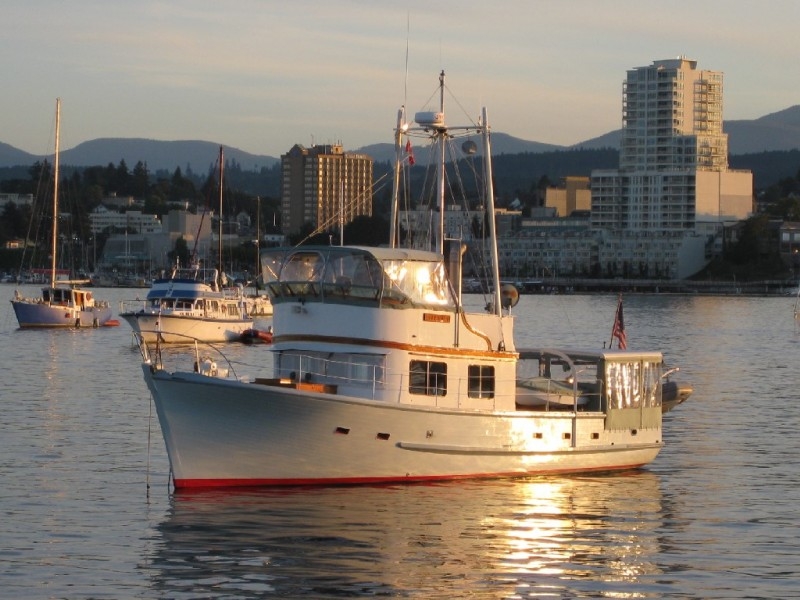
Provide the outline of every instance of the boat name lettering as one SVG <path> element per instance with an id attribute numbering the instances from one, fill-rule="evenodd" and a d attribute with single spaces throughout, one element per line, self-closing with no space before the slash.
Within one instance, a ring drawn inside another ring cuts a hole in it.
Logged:
<path id="1" fill-rule="evenodd" d="M 450 315 L 446 315 L 427 313 L 423 313 L 423 321 L 429 322 L 446 323 L 450 323 Z"/>

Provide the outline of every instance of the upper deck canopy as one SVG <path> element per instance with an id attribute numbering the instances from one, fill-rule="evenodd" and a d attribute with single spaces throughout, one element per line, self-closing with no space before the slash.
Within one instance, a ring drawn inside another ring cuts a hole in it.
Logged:
<path id="1" fill-rule="evenodd" d="M 442 256 L 432 252 L 399 248 L 378 248 L 354 246 L 303 246 L 295 248 L 281 248 L 266 250 L 261 255 L 264 281 L 274 301 L 300 296 L 321 301 L 372 303 L 405 307 L 422 306 L 440 309 L 455 309 L 455 302 L 449 286 Z"/>

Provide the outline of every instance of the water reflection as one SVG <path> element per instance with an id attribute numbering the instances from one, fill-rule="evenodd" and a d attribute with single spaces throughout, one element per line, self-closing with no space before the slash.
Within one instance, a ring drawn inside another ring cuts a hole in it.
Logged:
<path id="1" fill-rule="evenodd" d="M 153 586 L 167 597 L 234 597 L 369 596 L 454 598 L 477 595 L 491 598 L 593 595 L 627 595 L 627 586 L 633 583 L 641 596 L 642 578 L 657 574 L 658 532 L 663 520 L 658 476 L 644 471 L 616 476 L 457 483 L 433 485 L 208 492 L 173 495 L 166 519 L 157 527 L 160 538 L 149 566 L 153 571 Z"/>

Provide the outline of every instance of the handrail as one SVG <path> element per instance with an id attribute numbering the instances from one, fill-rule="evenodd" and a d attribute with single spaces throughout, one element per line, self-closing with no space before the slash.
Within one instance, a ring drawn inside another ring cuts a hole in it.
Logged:
<path id="1" fill-rule="evenodd" d="M 163 369 L 163 361 L 162 344 L 157 336 L 155 344 L 155 350 L 151 351 L 150 347 L 142 334 L 148 333 L 159 334 L 162 332 L 156 329 L 142 329 L 140 332 L 131 332 L 134 340 L 138 346 L 144 362 L 150 364 L 158 369 Z M 186 339 L 187 343 L 193 343 L 195 350 L 195 361 L 194 368 L 195 372 L 200 372 L 201 360 L 200 351 L 200 347 L 207 348 L 220 356 L 224 360 L 228 367 L 228 376 L 232 376 L 232 378 L 238 380 L 238 377 L 232 363 L 220 348 L 211 343 L 203 341 L 193 336 L 177 333 L 170 333 L 170 336 L 178 336 Z"/>

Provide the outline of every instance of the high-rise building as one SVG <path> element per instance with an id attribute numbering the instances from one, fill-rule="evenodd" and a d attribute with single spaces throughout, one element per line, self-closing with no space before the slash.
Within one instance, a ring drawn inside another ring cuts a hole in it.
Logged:
<path id="1" fill-rule="evenodd" d="M 373 159 L 367 155 L 344 152 L 341 144 L 327 145 L 316 145 L 308 148 L 298 144 L 281 157 L 282 179 L 281 206 L 281 232 L 288 236 L 297 232 L 308 222 L 318 231 L 338 232 L 341 225 L 345 225 L 360 215 L 372 216 Z"/>
<path id="2" fill-rule="evenodd" d="M 655 61 L 650 65 L 629 70 L 623 88 L 622 111 L 622 134 L 619 169 L 592 172 L 592 226 L 609 230 L 645 233 L 678 234 L 701 228 L 703 224 L 740 220 L 748 217 L 753 208 L 752 175 L 750 171 L 736 171 L 728 169 L 728 141 L 723 129 L 723 76 L 721 72 L 697 70 L 697 61 L 681 58 Z"/>

